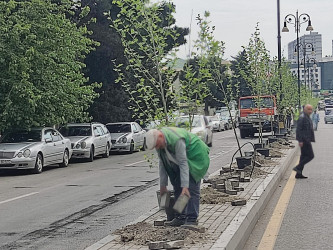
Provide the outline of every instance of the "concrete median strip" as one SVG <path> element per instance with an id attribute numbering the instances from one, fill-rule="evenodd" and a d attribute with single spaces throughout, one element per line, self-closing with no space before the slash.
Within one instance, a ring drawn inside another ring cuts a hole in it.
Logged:
<path id="1" fill-rule="evenodd" d="M 274 192 L 287 168 L 293 163 L 297 154 L 298 147 L 285 151 L 287 155 L 278 159 L 279 165 L 275 167 L 266 167 L 268 174 L 263 178 L 250 179 L 243 174 L 240 175 L 240 179 L 246 181 L 240 183 L 234 179 L 233 186 L 230 181 L 225 181 L 225 188 L 235 191 L 237 195 L 233 207 L 230 203 L 220 204 L 202 204 L 200 210 L 199 225 L 207 229 L 205 234 L 211 237 L 210 243 L 205 242 L 205 249 L 230 249 L 242 249 L 245 243 L 261 215 L 272 194 Z M 109 249 L 121 249 L 120 246 L 125 247 L 118 242 L 119 235 L 109 235 L 103 239 L 86 249 L 86 250 Z M 159 211 L 158 206 L 148 213 L 140 217 L 135 221 L 129 224 L 133 224 L 144 221 L 153 225 L 156 220 L 160 220 L 163 215 L 163 211 Z M 139 249 L 146 246 L 136 246 L 134 242 L 125 249 L 131 249 L 131 246 L 136 247 Z M 200 249 L 199 245 L 190 245 L 188 249 Z M 212 175 L 219 175 L 219 170 Z M 222 184 L 219 184 L 219 188 L 222 188 Z"/>

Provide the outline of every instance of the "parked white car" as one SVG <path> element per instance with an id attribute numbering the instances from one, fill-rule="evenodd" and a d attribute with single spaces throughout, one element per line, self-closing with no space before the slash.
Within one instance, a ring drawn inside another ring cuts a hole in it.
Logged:
<path id="1" fill-rule="evenodd" d="M 117 123 L 110 123 L 106 124 L 106 126 L 110 132 L 112 140 L 112 146 L 111 150 L 126 151 L 132 153 L 136 150 L 146 150 L 146 131 L 142 129 L 142 128 L 138 123 L 134 122 L 119 122 Z"/>
<path id="2" fill-rule="evenodd" d="M 333 123 L 333 109 L 326 109 L 325 111 L 325 115 L 324 119 L 325 123 L 326 124 L 330 122 L 331 123 Z"/>
<path id="3" fill-rule="evenodd" d="M 225 130 L 225 121 L 220 118 L 221 117 L 215 116 L 210 116 L 209 119 L 211 122 L 213 127 L 213 131 L 215 131 L 222 132 L 220 131 Z"/>
<path id="4" fill-rule="evenodd" d="M 60 132 L 71 140 L 71 146 L 73 150 L 73 158 L 85 158 L 92 162 L 95 156 L 102 155 L 106 158 L 109 157 L 109 152 L 112 145 L 111 140 L 111 136 L 106 126 L 100 123 L 77 123 L 73 124 L 69 124 L 60 128 Z"/>
<path id="5" fill-rule="evenodd" d="M 191 132 L 196 135 L 201 139 L 210 147 L 212 146 L 213 136 L 213 124 L 209 122 L 209 118 L 205 116 L 201 115 L 195 115 L 193 116 Z M 180 127 L 189 129 L 189 116 L 180 116 L 175 119 L 175 123 L 177 127 Z"/>
<path id="6" fill-rule="evenodd" d="M 6 133 L 1 137 L 0 144 L 0 169 L 31 169 L 32 173 L 38 174 L 42 172 L 44 167 L 53 164 L 58 164 L 62 167 L 67 167 L 72 154 L 71 144 L 69 139 L 65 138 L 56 130 L 52 128 L 47 127 L 43 128 L 34 128 L 30 130 L 13 131 L 13 132 Z"/>

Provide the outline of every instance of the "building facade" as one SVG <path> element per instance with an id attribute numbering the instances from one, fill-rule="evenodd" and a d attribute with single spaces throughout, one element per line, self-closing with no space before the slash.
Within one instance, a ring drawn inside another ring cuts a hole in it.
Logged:
<path id="1" fill-rule="evenodd" d="M 305 46 L 305 57 L 310 56 L 314 58 L 318 61 L 322 59 L 322 35 L 317 32 L 310 32 L 310 34 L 308 34 L 304 35 L 299 38 L 300 48 L 299 57 L 300 55 L 300 62 L 304 61 L 304 53 L 303 46 Z M 297 56 L 296 52 L 297 44 L 297 40 L 295 40 L 289 43 L 288 44 L 288 60 L 292 62 L 293 63 L 297 63 Z M 312 49 L 313 46 L 313 51 Z"/>

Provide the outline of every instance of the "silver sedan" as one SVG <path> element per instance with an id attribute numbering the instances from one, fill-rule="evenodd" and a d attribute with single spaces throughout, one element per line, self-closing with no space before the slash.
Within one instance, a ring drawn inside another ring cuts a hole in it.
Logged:
<path id="1" fill-rule="evenodd" d="M 121 122 L 117 123 L 109 123 L 105 125 L 111 133 L 112 141 L 112 150 L 127 151 L 131 153 L 135 150 L 141 149 L 145 151 L 145 144 L 146 136 L 145 138 L 146 131 L 142 129 L 138 123 L 134 122 Z"/>
<path id="2" fill-rule="evenodd" d="M 30 130 L 25 130 L 6 133 L 0 140 L 0 169 L 31 169 L 32 172 L 37 174 L 42 172 L 44 166 L 55 164 L 58 164 L 62 167 L 67 167 L 72 153 L 71 145 L 69 139 L 65 138 L 56 130 L 52 128 L 34 128 Z"/>
<path id="3" fill-rule="evenodd" d="M 109 157 L 109 152 L 111 148 L 111 138 L 110 134 L 104 124 L 98 123 L 77 123 L 75 124 L 69 124 L 61 128 L 60 127 L 60 132 L 71 140 L 71 144 L 73 151 L 73 158 L 85 158 L 92 162 L 95 156 L 100 155 L 106 158 Z"/>

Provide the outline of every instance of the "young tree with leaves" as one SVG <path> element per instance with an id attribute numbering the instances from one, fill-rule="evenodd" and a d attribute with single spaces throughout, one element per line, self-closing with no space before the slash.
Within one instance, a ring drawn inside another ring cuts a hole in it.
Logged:
<path id="1" fill-rule="evenodd" d="M 125 88 L 129 96 L 131 107 L 137 118 L 148 121 L 160 120 L 163 124 L 169 124 L 169 117 L 172 116 L 176 108 L 175 92 L 173 90 L 173 84 L 178 74 L 173 67 L 176 61 L 175 52 L 180 36 L 179 29 L 174 26 L 175 22 L 173 15 L 175 11 L 175 6 L 171 3 L 165 3 L 162 4 L 139 0 L 114 0 L 112 3 L 120 9 L 116 19 L 112 19 L 112 26 L 120 35 L 127 63 L 124 65 L 116 61 L 116 69 L 118 76 L 117 83 L 121 83 Z M 129 82 L 128 74 L 132 75 L 132 82 Z M 162 10 L 167 12 L 163 14 Z"/>

